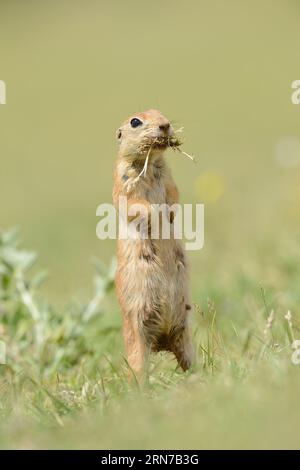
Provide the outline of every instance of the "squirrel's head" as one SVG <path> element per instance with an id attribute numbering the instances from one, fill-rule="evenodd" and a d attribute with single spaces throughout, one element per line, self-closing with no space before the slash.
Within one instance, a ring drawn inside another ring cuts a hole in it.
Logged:
<path id="1" fill-rule="evenodd" d="M 117 136 L 120 147 L 120 152 L 122 156 L 130 156 L 138 158 L 147 155 L 148 151 L 159 152 L 163 152 L 170 144 L 170 140 L 174 136 L 174 132 L 169 120 L 162 115 L 158 110 L 149 110 L 147 111 L 134 114 L 125 121 L 117 131 Z"/>

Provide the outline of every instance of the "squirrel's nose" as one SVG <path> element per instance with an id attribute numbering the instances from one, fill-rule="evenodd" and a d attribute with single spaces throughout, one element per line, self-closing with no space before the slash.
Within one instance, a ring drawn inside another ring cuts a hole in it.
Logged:
<path id="1" fill-rule="evenodd" d="M 159 129 L 165 132 L 169 130 L 170 126 L 170 124 L 167 120 L 166 122 L 164 122 L 159 125 Z"/>

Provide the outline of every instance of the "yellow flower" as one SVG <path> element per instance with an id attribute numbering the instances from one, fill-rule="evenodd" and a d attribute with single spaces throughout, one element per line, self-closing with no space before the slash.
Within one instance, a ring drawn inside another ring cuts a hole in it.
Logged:
<path id="1" fill-rule="evenodd" d="M 219 200 L 222 196 L 224 192 L 225 188 L 225 182 L 224 177 L 220 174 L 212 171 L 208 171 L 203 173 L 197 178 L 196 183 L 196 192 L 198 197 L 200 198 L 201 202 L 215 202 Z"/>

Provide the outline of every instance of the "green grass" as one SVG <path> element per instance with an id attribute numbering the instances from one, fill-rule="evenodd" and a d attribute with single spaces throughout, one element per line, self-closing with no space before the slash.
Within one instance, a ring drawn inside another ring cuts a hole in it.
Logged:
<path id="1" fill-rule="evenodd" d="M 152 357 L 149 382 L 144 385 L 127 381 L 127 364 L 123 354 L 120 317 L 112 299 L 114 262 L 109 269 L 96 261 L 95 296 L 85 305 L 71 304 L 64 310 L 56 308 L 39 295 L 39 286 L 44 278 L 43 273 L 29 274 L 36 255 L 19 248 L 17 230 L 2 232 L 0 240 L 1 308 L 1 336 L 7 347 L 7 364 L 1 366 L 1 422 L 0 439 L 1 447 L 8 448 L 239 448 L 298 447 L 300 367 L 291 363 L 291 340 L 300 335 L 298 318 L 292 317 L 292 329 L 284 317 L 285 310 L 277 312 L 279 302 L 258 285 L 253 288 L 251 277 L 238 275 L 232 279 L 232 297 L 239 305 L 229 305 L 226 317 L 219 314 L 212 297 L 200 306 L 195 304 L 194 321 L 194 340 L 197 351 L 197 360 L 193 369 L 185 374 L 180 371 L 171 355 L 163 354 Z M 251 313 L 247 318 L 235 317 L 234 308 L 241 309 L 243 299 L 247 292 L 253 295 Z M 300 268 L 289 260 L 288 269 L 299 282 Z M 272 307 L 276 312 L 274 322 L 267 328 L 267 320 Z M 228 292 L 219 292 L 220 298 L 228 296 Z"/>
<path id="2" fill-rule="evenodd" d="M 300 339 L 300 202 L 299 127 L 300 107 L 291 103 L 291 83 L 299 77 L 299 0 L 215 0 L 110 2 L 63 0 L 51 2 L 0 0 L 1 79 L 7 84 L 7 104 L 0 107 L 0 227 L 7 230 L 1 234 L 0 277 L 0 335 L 7 345 L 7 365 L 0 366 L 0 445 L 7 448 L 50 447 L 173 447 L 177 448 L 248 447 L 299 447 L 300 408 L 299 403 L 300 367 L 291 363 L 291 338 Z M 127 383 L 120 315 L 113 284 L 115 241 L 99 241 L 96 236 L 96 206 L 111 201 L 113 170 L 117 149 L 114 133 L 122 121 L 132 112 L 157 107 L 178 127 L 184 126 L 185 150 L 197 157 L 197 165 L 171 151 L 166 155 L 184 203 L 205 202 L 205 245 L 202 251 L 188 253 L 191 266 L 191 294 L 195 307 L 193 326 L 197 355 L 196 367 L 186 375 L 177 369 L 173 357 L 166 354 L 153 356 L 149 384 L 143 389 Z M 23 244 L 39 254 L 38 260 L 15 245 L 17 236 L 6 229 L 17 224 L 21 225 Z M 272 328 L 264 335 L 267 319 L 273 309 L 276 315 Z M 290 309 L 294 321 L 291 332 L 284 317 Z M 282 145 L 290 135 L 296 147 Z M 48 277 L 38 274 L 47 267 Z"/>

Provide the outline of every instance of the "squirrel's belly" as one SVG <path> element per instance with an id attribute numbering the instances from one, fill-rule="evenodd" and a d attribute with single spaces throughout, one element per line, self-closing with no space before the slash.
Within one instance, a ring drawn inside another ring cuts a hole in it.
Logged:
<path id="1" fill-rule="evenodd" d="M 166 203 L 166 190 L 164 185 L 161 179 L 158 179 L 153 182 L 149 183 L 145 183 L 145 185 L 141 187 L 139 193 L 139 197 L 146 200 L 151 204 L 161 204 Z"/>
<path id="2" fill-rule="evenodd" d="M 186 310 L 185 305 L 189 303 L 187 284 L 187 272 L 184 251 L 180 240 L 168 239 L 148 239 L 144 240 L 134 239 L 118 240 L 118 256 L 117 289 L 119 300 L 122 306 L 123 315 L 127 315 L 137 319 L 138 324 L 145 330 L 153 343 L 160 338 L 179 328 L 186 319 Z M 166 193 L 165 188 L 161 181 L 157 179 L 156 184 L 140 186 L 136 198 L 146 199 L 150 204 L 161 204 L 166 203 Z"/>
<path id="3" fill-rule="evenodd" d="M 187 276 L 184 253 L 178 240 L 148 240 L 147 242 L 153 244 L 155 253 L 153 257 L 144 256 L 140 252 L 138 247 L 139 241 L 133 240 L 119 240 L 119 257 L 118 276 L 120 288 L 118 294 L 125 311 L 130 315 L 137 315 L 139 324 L 144 324 L 153 336 L 159 336 L 163 334 L 169 334 L 171 330 L 182 322 L 185 315 L 185 304 L 189 302 L 187 291 Z"/>

